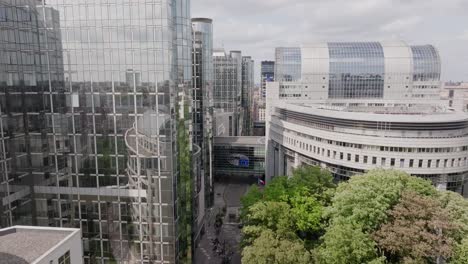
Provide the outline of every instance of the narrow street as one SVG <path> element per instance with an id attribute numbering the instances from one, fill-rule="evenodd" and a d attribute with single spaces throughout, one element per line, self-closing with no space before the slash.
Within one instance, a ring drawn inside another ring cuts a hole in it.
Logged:
<path id="1" fill-rule="evenodd" d="M 195 264 L 218 264 L 225 263 L 240 264 L 241 260 L 239 244 L 241 239 L 241 231 L 239 227 L 238 216 L 238 211 L 240 207 L 240 199 L 245 193 L 250 185 L 256 183 L 256 180 L 246 177 L 232 177 L 228 178 L 222 178 L 215 183 L 215 196 L 214 207 L 210 209 L 207 215 L 206 231 L 195 253 Z M 222 216 L 222 224 L 219 230 L 219 234 L 217 234 L 216 226 L 216 222 L 217 215 Z M 223 208 L 226 208 L 225 214 Z"/>

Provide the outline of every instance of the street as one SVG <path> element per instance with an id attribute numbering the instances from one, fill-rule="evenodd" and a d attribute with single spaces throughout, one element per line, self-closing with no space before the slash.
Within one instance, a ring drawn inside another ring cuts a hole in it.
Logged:
<path id="1" fill-rule="evenodd" d="M 241 259 L 240 250 L 239 246 L 241 238 L 241 231 L 239 227 L 238 215 L 238 211 L 240 207 L 240 199 L 245 193 L 250 185 L 257 182 L 249 177 L 224 177 L 216 181 L 214 188 L 215 190 L 214 205 L 207 213 L 206 231 L 198 246 L 195 251 L 195 264 L 219 264 L 224 263 L 241 264 Z M 226 208 L 224 212 L 223 208 Z"/>

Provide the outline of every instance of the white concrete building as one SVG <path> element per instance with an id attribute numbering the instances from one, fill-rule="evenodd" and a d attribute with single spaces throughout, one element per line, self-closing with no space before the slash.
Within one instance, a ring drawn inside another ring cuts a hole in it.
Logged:
<path id="1" fill-rule="evenodd" d="M 443 87 L 441 94 L 442 100 L 446 101 L 448 106 L 452 108 L 457 111 L 461 111 L 468 112 L 468 83 L 445 83 Z"/>
<path id="2" fill-rule="evenodd" d="M 290 175 L 292 168 L 305 164 L 316 165 L 330 170 L 335 177 L 342 180 L 374 168 L 399 169 L 414 175 L 432 180 L 439 188 L 462 192 L 464 183 L 468 180 L 468 115 L 443 106 L 439 98 L 440 88 L 440 61 L 437 51 L 431 46 L 420 46 L 412 47 L 400 42 L 391 44 L 385 43 L 333 43 L 305 46 L 302 50 L 302 74 L 303 80 L 297 83 L 269 83 L 267 90 L 266 129 L 267 145 L 266 174 L 268 179 L 280 175 Z"/>
<path id="3" fill-rule="evenodd" d="M 14 226 L 0 230 L 0 263 L 17 264 L 24 264 L 28 263 L 37 264 L 83 264 L 83 255 L 81 233 L 81 229 L 65 228 L 39 227 L 24 226 Z"/>

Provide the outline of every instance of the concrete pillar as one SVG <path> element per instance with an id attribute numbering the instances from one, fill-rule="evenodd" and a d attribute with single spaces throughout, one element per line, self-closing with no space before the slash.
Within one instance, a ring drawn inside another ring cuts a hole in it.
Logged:
<path id="1" fill-rule="evenodd" d="M 275 169 L 275 162 L 277 162 L 275 159 L 273 142 L 267 138 L 266 140 L 265 159 L 265 179 L 267 183 L 269 183 L 271 179 L 271 178 L 275 176 L 274 167 Z"/>
<path id="2" fill-rule="evenodd" d="M 294 157 L 294 168 L 298 168 L 301 164 L 300 160 L 299 159 L 299 155 L 296 151 Z"/>
<path id="3" fill-rule="evenodd" d="M 278 165 L 278 171 L 279 175 L 285 175 L 285 167 L 284 169 L 285 159 L 284 152 L 282 148 L 283 147 L 279 147 L 278 154 L 278 161 L 277 159 Z"/>

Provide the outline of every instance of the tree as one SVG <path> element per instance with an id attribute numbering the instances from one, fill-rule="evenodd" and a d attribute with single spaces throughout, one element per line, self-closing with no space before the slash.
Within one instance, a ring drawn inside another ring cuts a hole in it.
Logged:
<path id="1" fill-rule="evenodd" d="M 454 250 L 454 254 L 453 257 L 450 262 L 452 264 L 464 264 L 468 263 L 468 238 L 464 239 L 463 239 L 460 244 L 457 245 Z"/>
<path id="2" fill-rule="evenodd" d="M 259 226 L 264 228 L 269 229 L 277 233 L 282 236 L 286 236 L 286 234 L 294 234 L 294 221 L 293 216 L 291 213 L 291 207 L 287 203 L 283 202 L 259 202 L 250 207 L 249 212 L 247 216 L 247 220 L 246 224 L 250 226 Z"/>
<path id="3" fill-rule="evenodd" d="M 316 259 L 316 263 L 331 264 L 340 264 L 344 263 L 351 264 L 357 264 L 366 263 L 372 261 L 377 264 L 376 259 L 380 259 L 379 258 L 376 252 L 376 244 L 371 237 L 363 232 L 360 227 L 349 223 L 345 223 L 341 224 L 337 224 L 329 227 L 322 239 L 323 241 L 322 245 L 318 248 Z"/>
<path id="4" fill-rule="evenodd" d="M 262 201 L 263 195 L 258 186 L 254 185 L 252 185 L 248 190 L 246 194 L 240 199 L 241 203 L 240 216 L 241 220 L 244 221 L 248 212 L 249 208 L 256 203 L 260 201 Z"/>
<path id="5" fill-rule="evenodd" d="M 373 237 L 381 249 L 387 253 L 389 258 L 402 262 L 418 263 L 435 262 L 437 258 L 442 257 L 446 259 L 451 256 L 453 247 L 455 241 L 450 237 L 450 233 L 455 230 L 456 227 L 450 220 L 447 210 L 443 209 L 440 203 L 433 198 L 421 195 L 414 192 L 403 192 L 399 202 L 389 213 L 389 221 L 381 226 L 373 235 Z"/>
<path id="6" fill-rule="evenodd" d="M 299 239 L 286 239 L 271 230 L 266 229 L 261 231 L 258 238 L 253 243 L 253 244 L 244 248 L 242 254 L 242 263 L 247 264 L 309 264 L 311 261 L 311 254 L 305 248 L 302 241 Z"/>
<path id="7" fill-rule="evenodd" d="M 278 176 L 280 177 L 275 177 L 265 188 L 263 193 L 265 202 L 266 201 L 287 201 L 291 191 L 288 187 L 288 178 L 284 176 Z"/>
<path id="8" fill-rule="evenodd" d="M 337 187 L 333 181 L 333 177 L 329 171 L 324 170 L 319 167 L 307 166 L 302 166 L 298 168 L 293 170 L 292 176 L 288 182 L 289 189 L 293 190 L 299 188 L 304 188 L 308 191 L 309 195 L 315 197 L 318 201 L 322 201 L 324 204 L 329 203 L 334 193 L 329 190 L 333 190 Z"/>
<path id="9" fill-rule="evenodd" d="M 332 223 L 348 222 L 357 224 L 361 226 L 364 232 L 372 231 L 387 219 L 387 211 L 399 202 L 400 195 L 403 191 L 408 190 L 424 195 L 436 196 L 436 191 L 429 181 L 411 176 L 404 172 L 393 170 L 374 170 L 365 174 L 354 176 L 347 182 L 341 183 L 338 187 L 335 195 L 332 200 L 332 205 L 327 209 L 326 214 Z"/>
<path id="10" fill-rule="evenodd" d="M 457 242 L 459 242 L 463 239 L 468 237 L 468 202 L 465 198 L 458 194 L 450 191 L 443 191 L 439 193 L 438 199 L 443 207 L 447 210 L 450 218 L 453 223 L 457 226 L 457 231 L 453 235 Z"/>
<path id="11" fill-rule="evenodd" d="M 300 232 L 310 233 L 314 233 L 319 232 L 323 229 L 322 217 L 324 208 L 317 199 L 311 196 L 302 195 L 299 191 L 296 195 L 292 196 L 289 200 L 292 208 L 291 209 L 292 218 L 294 219 L 295 229 Z"/>

